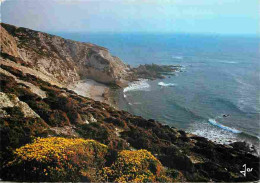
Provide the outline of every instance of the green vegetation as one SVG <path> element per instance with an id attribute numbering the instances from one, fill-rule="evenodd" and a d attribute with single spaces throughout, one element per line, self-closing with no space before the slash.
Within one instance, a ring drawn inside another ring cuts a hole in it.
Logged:
<path id="1" fill-rule="evenodd" d="M 173 180 L 169 177 L 168 177 L 164 168 L 158 159 L 155 158 L 151 153 L 146 150 L 142 150 L 134 151 L 124 150 L 120 152 L 114 162 L 109 167 L 105 167 L 106 158 L 112 159 L 109 155 L 109 150 L 107 146 L 94 140 L 87 140 L 79 138 L 48 137 L 50 138 L 36 138 L 31 144 L 27 144 L 15 150 L 13 159 L 7 163 L 4 171 L 9 180 L 16 181 L 88 181 L 95 182 L 99 181 L 132 182 L 153 182 L 157 181 L 164 182 L 169 182 Z"/>
<path id="2" fill-rule="evenodd" d="M 0 91 L 5 93 L 11 100 L 17 97 L 28 105 L 40 118 L 25 117 L 20 107 L 7 107 L 0 109 L 9 115 L 0 117 L 0 141 L 1 145 L 0 158 L 0 165 L 1 179 L 5 181 L 109 181 L 153 182 L 184 181 L 254 181 L 259 179 L 259 158 L 239 149 L 235 149 L 211 142 L 202 137 L 193 136 L 175 128 L 164 125 L 154 120 L 147 120 L 139 116 L 135 116 L 125 111 L 119 111 L 106 104 L 78 95 L 74 92 L 67 89 L 54 86 L 30 74 L 25 74 L 21 70 L 2 64 L 1 68 L 13 74 L 19 79 L 32 83 L 46 92 L 47 97 L 43 98 L 32 92 L 29 87 L 18 83 L 15 79 L 4 74 L 0 74 L 0 80 L 1 84 Z M 239 172 L 243 162 L 253 168 L 253 172 L 249 174 L 244 179 Z M 129 151 L 129 149 L 136 149 L 136 151 Z"/>
<path id="3" fill-rule="evenodd" d="M 105 167 L 103 170 L 103 181 L 114 182 L 154 182 L 158 181 L 165 182 L 172 182 L 171 178 L 170 178 L 165 175 L 165 171 L 162 165 L 159 160 L 154 157 L 151 153 L 146 150 L 142 150 L 134 151 L 124 150 L 119 153 L 118 157 L 114 163 L 109 167 Z"/>
<path id="4" fill-rule="evenodd" d="M 103 167 L 105 162 L 105 157 L 107 153 L 107 146 L 104 145 L 93 140 L 75 139 L 69 139 L 57 137 L 52 137 L 50 138 L 38 138 L 31 144 L 27 144 L 15 150 L 14 155 L 15 153 L 14 160 L 9 162 L 7 165 L 7 170 L 8 177 L 12 177 L 12 180 L 17 181 L 86 181 L 91 181 L 95 182 L 99 179 L 97 177 L 99 169 Z"/>

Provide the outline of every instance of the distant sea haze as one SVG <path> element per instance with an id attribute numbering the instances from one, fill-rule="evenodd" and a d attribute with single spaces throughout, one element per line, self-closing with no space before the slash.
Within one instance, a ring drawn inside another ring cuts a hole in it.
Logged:
<path id="1" fill-rule="evenodd" d="M 179 34 L 98 34 L 76 33 L 59 33 L 60 36 L 71 39 L 84 42 L 90 42 L 108 48 L 112 54 L 121 58 L 124 62 L 134 66 L 151 63 L 162 64 L 176 64 L 182 66 L 182 72 L 179 72 L 172 76 L 162 80 L 156 80 L 152 81 L 144 80 L 133 83 L 128 87 L 118 91 L 119 103 L 119 107 L 132 113 L 148 119 L 155 119 L 161 122 L 208 138 L 213 141 L 221 143 L 228 143 L 236 141 L 246 141 L 259 147 L 260 127 L 259 121 L 260 103 L 260 66 L 259 37 L 247 36 L 227 36 L 205 35 Z"/>

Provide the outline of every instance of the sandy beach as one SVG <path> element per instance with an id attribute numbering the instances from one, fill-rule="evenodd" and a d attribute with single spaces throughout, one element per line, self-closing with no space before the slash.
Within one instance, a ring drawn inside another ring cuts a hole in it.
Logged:
<path id="1" fill-rule="evenodd" d="M 94 100 L 104 102 L 113 106 L 114 107 L 116 106 L 111 97 L 110 92 L 110 88 L 107 86 L 90 79 L 85 79 L 87 80 L 81 80 L 69 85 L 68 84 L 68 88 L 72 90 L 78 94 L 84 96 L 84 97 L 88 97 Z"/>

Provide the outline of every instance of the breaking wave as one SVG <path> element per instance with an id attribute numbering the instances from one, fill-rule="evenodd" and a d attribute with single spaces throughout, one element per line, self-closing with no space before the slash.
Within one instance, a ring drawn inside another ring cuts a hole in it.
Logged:
<path id="1" fill-rule="evenodd" d="M 187 131 L 190 133 L 200 136 L 204 137 L 212 141 L 214 141 L 221 144 L 229 144 L 237 141 L 237 136 L 238 134 L 228 132 L 219 128 L 215 128 L 215 127 L 208 123 L 205 123 L 201 121 L 193 123 Z"/>
<path id="2" fill-rule="evenodd" d="M 208 121 L 209 123 L 222 129 L 233 133 L 240 133 L 242 132 L 236 129 L 225 126 L 221 124 L 217 123 L 215 119 L 209 119 Z"/>
<path id="3" fill-rule="evenodd" d="M 131 91 L 149 91 L 150 87 L 149 83 L 148 85 L 148 80 L 146 79 L 142 79 L 144 80 L 141 80 L 130 83 L 128 87 L 124 88 L 123 92 L 125 93 Z"/>
<path id="4" fill-rule="evenodd" d="M 183 56 L 172 56 L 173 60 L 174 59 L 182 60 L 183 58 Z"/>
<path id="5" fill-rule="evenodd" d="M 170 87 L 176 86 L 177 85 L 173 83 L 169 83 L 159 82 L 158 84 L 159 86 Z"/>

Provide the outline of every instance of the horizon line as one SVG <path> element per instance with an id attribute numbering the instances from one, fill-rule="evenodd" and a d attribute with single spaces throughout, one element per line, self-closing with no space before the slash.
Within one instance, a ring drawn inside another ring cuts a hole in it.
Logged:
<path id="1" fill-rule="evenodd" d="M 249 36 L 260 37 L 260 33 L 227 33 L 209 32 L 194 32 L 176 31 L 171 31 L 173 32 L 165 31 L 166 32 L 160 31 L 120 31 L 122 32 L 116 31 L 82 31 L 84 30 L 78 31 L 72 31 L 64 30 L 66 31 L 60 30 L 55 31 L 51 30 L 41 30 L 39 31 L 44 31 L 48 33 L 78 33 L 95 34 L 185 34 L 189 35 L 193 34 L 198 35 L 216 35 L 239 36 Z"/>
<path id="2" fill-rule="evenodd" d="M 97 34 L 185 34 L 192 35 L 190 34 L 197 35 L 206 35 L 225 36 L 244 36 L 255 37 L 260 38 L 260 31 L 259 31 L 255 33 L 228 33 L 210 32 L 196 32 L 178 31 L 90 31 L 78 30 L 80 31 L 72 30 L 52 30 L 42 29 L 40 30 L 36 28 L 30 28 L 22 26 L 20 26 L 4 22 L 1 19 L 0 23 L 8 24 L 13 26 L 25 28 L 33 30 L 47 33 L 51 34 L 58 33 L 78 33 Z"/>

